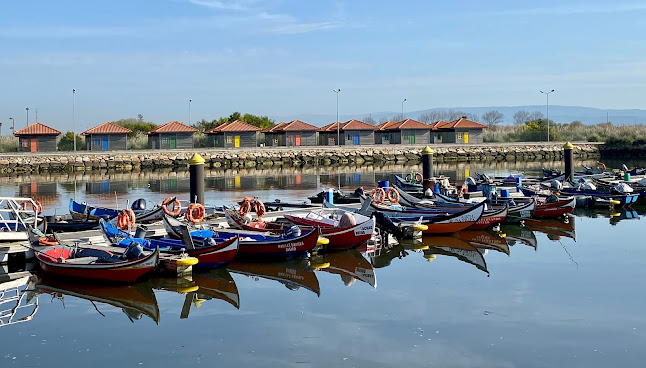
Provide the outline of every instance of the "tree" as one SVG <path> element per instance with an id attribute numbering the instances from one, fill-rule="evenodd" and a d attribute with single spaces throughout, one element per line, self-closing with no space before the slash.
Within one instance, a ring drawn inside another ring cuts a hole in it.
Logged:
<path id="1" fill-rule="evenodd" d="M 530 119 L 528 120 L 538 120 L 543 118 L 544 116 L 542 112 L 539 111 L 535 111 L 530 114 Z"/>
<path id="2" fill-rule="evenodd" d="M 404 115 L 403 115 L 400 113 L 391 118 L 390 120 L 394 122 L 399 122 L 403 120 L 404 120 Z"/>
<path id="3" fill-rule="evenodd" d="M 514 125 L 517 126 L 522 126 L 526 121 L 531 120 L 530 117 L 531 114 L 528 111 L 524 110 L 520 110 L 513 114 Z"/>
<path id="4" fill-rule="evenodd" d="M 145 133 L 157 127 L 157 125 L 151 122 L 146 122 L 142 120 L 138 120 L 143 117 L 140 113 L 138 118 L 138 119 L 133 118 L 120 119 L 120 120 L 113 122 L 115 124 L 131 130 L 133 132 L 128 135 L 132 138 L 136 136 L 136 135 Z"/>
<path id="5" fill-rule="evenodd" d="M 583 127 L 584 125 L 581 121 L 577 120 L 573 121 L 569 124 L 569 129 L 577 129 Z"/>
<path id="6" fill-rule="evenodd" d="M 58 151 L 73 151 L 74 147 L 74 132 L 68 131 L 59 141 L 57 144 Z M 83 139 L 78 135 L 76 135 L 76 142 L 77 150 L 85 150 L 85 145 Z"/>
<path id="7" fill-rule="evenodd" d="M 436 122 L 440 120 L 444 120 L 446 118 L 446 114 L 442 111 L 429 111 L 431 112 L 424 113 L 419 116 L 419 121 L 424 123 L 429 124 Z"/>
<path id="8" fill-rule="evenodd" d="M 363 122 L 373 125 L 376 125 L 376 121 L 370 116 L 367 116 L 362 119 Z"/>
<path id="9" fill-rule="evenodd" d="M 490 110 L 492 111 L 485 112 L 482 116 L 482 121 L 488 128 L 492 130 L 496 130 L 501 123 L 503 122 L 504 116 L 502 113 L 497 110 Z"/>
<path id="10" fill-rule="evenodd" d="M 143 122 L 144 118 L 142 114 L 138 114 L 137 117 L 139 122 Z"/>

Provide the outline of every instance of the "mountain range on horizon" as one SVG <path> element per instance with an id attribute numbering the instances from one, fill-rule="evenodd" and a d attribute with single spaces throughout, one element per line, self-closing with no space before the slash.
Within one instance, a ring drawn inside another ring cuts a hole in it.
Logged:
<path id="1" fill-rule="evenodd" d="M 578 120 L 585 124 L 596 124 L 609 121 L 616 125 L 625 125 L 646 124 L 646 110 L 638 109 L 601 109 L 577 106 L 571 106 L 549 105 L 549 119 L 556 123 L 568 123 Z M 503 125 L 513 125 L 513 115 L 521 109 L 531 113 L 537 111 L 546 116 L 546 105 L 528 105 L 526 106 L 500 106 L 478 107 L 456 107 L 436 108 L 413 111 L 404 111 L 405 118 L 419 119 L 420 115 L 435 111 L 445 111 L 449 109 L 479 116 L 491 110 L 497 110 L 504 115 Z M 323 126 L 336 121 L 336 111 L 332 114 L 308 114 L 281 116 L 269 116 L 277 122 L 287 122 L 298 119 L 317 126 Z M 379 112 L 352 114 L 339 114 L 339 121 L 346 121 L 352 119 L 362 120 L 369 116 L 378 123 L 391 119 L 401 114 L 401 112 L 387 111 Z"/>

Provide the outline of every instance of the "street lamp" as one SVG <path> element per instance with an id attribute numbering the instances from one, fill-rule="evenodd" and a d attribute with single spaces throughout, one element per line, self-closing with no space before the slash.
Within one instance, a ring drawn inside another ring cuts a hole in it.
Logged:
<path id="1" fill-rule="evenodd" d="M 340 131 L 339 112 L 339 92 L 342 90 L 339 88 L 337 89 L 333 89 L 333 93 L 334 91 L 336 94 L 336 112 L 337 118 L 336 116 L 337 130 L 337 145 L 340 145 Z"/>
<path id="2" fill-rule="evenodd" d="M 555 91 L 553 88 L 552 90 L 548 92 L 541 91 L 539 92 L 546 95 L 546 106 L 547 124 L 547 139 L 548 143 L 550 139 L 549 130 L 549 94 L 553 93 Z"/>
<path id="3" fill-rule="evenodd" d="M 26 126 L 30 125 L 29 124 L 29 109 L 30 108 L 26 107 L 27 122 Z"/>
<path id="4" fill-rule="evenodd" d="M 404 115 L 404 102 L 408 101 L 407 100 L 405 97 L 402 102 L 402 112 L 401 117 L 402 115 L 402 121 L 405 120 Z"/>
<path id="5" fill-rule="evenodd" d="M 192 124 L 191 123 L 191 105 L 192 99 L 189 99 L 189 103 L 188 107 L 189 113 L 188 125 Z"/>
<path id="6" fill-rule="evenodd" d="M 76 90 L 77 89 L 73 88 L 73 135 L 73 143 L 74 151 L 75 153 L 77 149 L 76 142 L 76 133 L 75 114 L 75 94 Z"/>
<path id="7" fill-rule="evenodd" d="M 11 129 L 13 133 L 15 126 L 15 121 L 13 117 L 8 118 L 12 121 L 12 124 Z"/>

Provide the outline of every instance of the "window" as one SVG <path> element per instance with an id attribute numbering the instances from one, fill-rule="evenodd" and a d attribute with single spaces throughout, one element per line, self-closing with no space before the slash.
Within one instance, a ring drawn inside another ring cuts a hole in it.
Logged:
<path id="1" fill-rule="evenodd" d="M 162 144 L 169 144 L 169 137 L 167 136 L 162 136 Z"/>
<path id="2" fill-rule="evenodd" d="M 463 140 L 463 134 L 464 133 L 461 132 L 457 133 L 457 139 L 461 140 L 462 138 Z"/>
<path id="3" fill-rule="evenodd" d="M 232 142 L 232 136 L 227 136 L 226 139 L 226 143 L 231 144 Z"/>
<path id="4" fill-rule="evenodd" d="M 22 139 L 22 147 L 24 148 L 28 148 L 29 146 L 29 139 Z"/>
<path id="5" fill-rule="evenodd" d="M 273 141 L 273 143 L 277 145 L 279 143 L 279 139 L 277 138 L 276 137 Z"/>
<path id="6" fill-rule="evenodd" d="M 384 135 L 383 137 L 383 141 L 389 141 L 389 135 Z"/>
<path id="7" fill-rule="evenodd" d="M 352 136 L 349 134 L 348 133 L 347 140 L 352 140 Z"/>
<path id="8" fill-rule="evenodd" d="M 93 146 L 100 146 L 101 144 L 101 140 L 98 138 L 93 138 L 92 143 Z"/>

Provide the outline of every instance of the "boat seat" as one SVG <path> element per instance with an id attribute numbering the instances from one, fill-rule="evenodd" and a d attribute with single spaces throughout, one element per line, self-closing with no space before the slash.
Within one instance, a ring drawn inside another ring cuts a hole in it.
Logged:
<path id="1" fill-rule="evenodd" d="M 99 257 L 95 257 L 89 256 L 87 257 L 82 257 L 66 259 L 64 263 L 83 264 L 88 264 L 97 261 Z"/>

